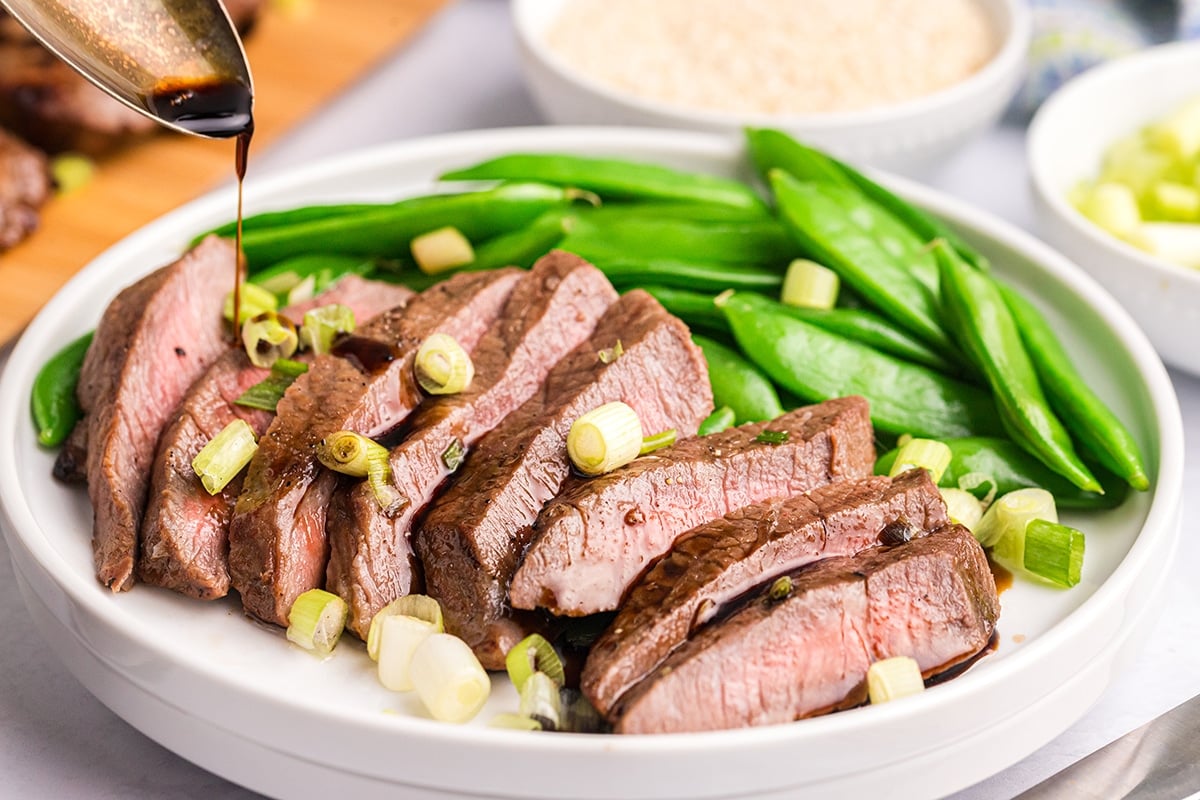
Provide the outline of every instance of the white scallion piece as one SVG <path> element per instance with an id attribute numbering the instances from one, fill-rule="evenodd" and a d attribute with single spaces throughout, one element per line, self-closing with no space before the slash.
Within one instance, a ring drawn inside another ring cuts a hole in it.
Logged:
<path id="1" fill-rule="evenodd" d="M 791 262 L 786 272 L 781 291 L 781 302 L 792 306 L 823 309 L 833 308 L 836 303 L 840 287 L 840 280 L 837 273 L 818 263 L 805 259 L 796 259 Z"/>
<path id="2" fill-rule="evenodd" d="M 873 662 L 868 670 L 867 679 L 870 704 L 878 704 L 921 693 L 925 688 L 920 668 L 916 660 L 907 656 L 897 656 Z"/>
<path id="3" fill-rule="evenodd" d="M 386 448 L 365 436 L 352 431 L 342 430 L 328 436 L 317 445 L 316 454 L 319 461 L 329 469 L 354 477 L 366 477 L 381 508 L 387 511 L 395 508 L 405 500 L 391 483 L 390 454 Z"/>
<path id="4" fill-rule="evenodd" d="M 946 505 L 950 520 L 965 527 L 970 530 L 974 531 L 982 518 L 984 511 L 981 501 L 972 494 L 962 489 L 952 488 L 940 488 L 940 492 Z"/>
<path id="5" fill-rule="evenodd" d="M 300 342 L 317 354 L 330 353 L 334 339 L 340 334 L 354 332 L 356 324 L 354 313 L 349 307 L 339 304 L 329 304 L 311 310 L 305 313 L 299 333 Z"/>
<path id="6" fill-rule="evenodd" d="M 393 691 L 408 691 L 414 688 L 410 674 L 410 668 L 414 652 L 428 637 L 438 632 L 433 624 L 417 618 L 405 615 L 390 615 L 384 618 L 378 629 L 378 677 L 384 687 Z"/>
<path id="7" fill-rule="evenodd" d="M 890 478 L 914 468 L 923 468 L 928 471 L 933 482 L 938 483 L 952 459 L 952 453 L 948 445 L 936 440 L 912 438 L 901 447 L 889 473 Z"/>
<path id="8" fill-rule="evenodd" d="M 1001 560 L 1010 562 L 1018 569 L 1023 567 L 1025 530 L 1029 522 L 1036 519 L 1058 522 L 1056 505 L 1052 493 L 1040 488 L 1026 488 L 1013 491 L 1001 496 L 989 506 L 977 527 L 973 531 L 980 544 L 986 547 L 992 547 L 994 556 Z"/>
<path id="9" fill-rule="evenodd" d="M 411 594 L 399 598 L 389 603 L 374 615 L 369 627 L 366 645 L 369 657 L 378 661 L 379 637 L 383 622 L 388 616 L 403 615 L 417 618 L 434 626 L 436 632 L 444 632 L 444 620 L 440 604 L 433 598 L 425 595 Z"/>
<path id="10" fill-rule="evenodd" d="M 560 687 L 552 678 L 545 673 L 536 670 L 525 680 L 520 690 L 519 714 L 536 719 L 547 729 L 556 730 L 560 727 L 562 714 Z"/>
<path id="11" fill-rule="evenodd" d="M 433 633 L 416 648 L 409 666 L 410 679 L 418 696 L 434 719 L 456 723 L 468 721 L 478 713 L 490 695 L 491 683 L 489 677 L 468 645 L 456 636 L 444 633 Z"/>
<path id="12" fill-rule="evenodd" d="M 319 656 L 327 656 L 336 645 L 344 629 L 348 614 L 348 608 L 345 602 L 335 594 L 319 589 L 311 589 L 301 594 L 293 604 L 289 614 L 288 640 Z"/>
<path id="13" fill-rule="evenodd" d="M 309 275 L 297 281 L 286 290 L 286 301 L 289 306 L 304 302 L 313 298 L 316 294 L 316 280 L 314 275 Z"/>
<path id="14" fill-rule="evenodd" d="M 591 476 L 603 474 L 633 461 L 639 454 L 643 441 L 643 434 L 640 420 L 635 411 L 625 403 L 617 401 L 605 404 L 582 415 L 571 426 L 567 439 L 568 456 L 574 465 L 581 473 Z"/>
<path id="15" fill-rule="evenodd" d="M 475 252 L 469 240 L 456 228 L 448 226 L 415 237 L 411 243 L 411 251 L 418 268 L 424 273 L 430 275 L 437 274 L 470 264 L 475 260 Z"/>
<path id="16" fill-rule="evenodd" d="M 239 325 L 252 318 L 268 312 L 274 312 L 278 310 L 278 297 L 268 289 L 253 283 L 243 282 L 240 288 L 240 316 Z M 224 298 L 223 316 L 228 322 L 233 320 L 234 293 L 230 291 Z"/>
<path id="17" fill-rule="evenodd" d="M 285 317 L 280 316 L 271 310 L 246 320 L 242 327 L 242 339 L 246 353 L 253 364 L 260 367 L 269 368 L 280 358 L 289 359 L 298 349 L 299 339 L 294 325 Z"/>
<path id="18" fill-rule="evenodd" d="M 414 361 L 414 374 L 418 383 L 425 392 L 435 395 L 457 394 L 467 388 L 474 378 L 474 365 L 468 353 L 453 337 L 442 333 L 434 333 L 423 341 L 417 351 Z"/>
<path id="19" fill-rule="evenodd" d="M 488 727 L 514 730 L 539 731 L 543 729 L 541 723 L 537 720 L 519 714 L 508 712 L 502 712 L 491 718 L 488 723 Z"/>
<path id="20" fill-rule="evenodd" d="M 222 491 L 229 482 L 246 467 L 257 451 L 258 447 L 254 432 L 247 422 L 241 419 L 237 419 L 227 425 L 200 450 L 192 461 L 192 468 L 209 494 L 214 495 Z"/>

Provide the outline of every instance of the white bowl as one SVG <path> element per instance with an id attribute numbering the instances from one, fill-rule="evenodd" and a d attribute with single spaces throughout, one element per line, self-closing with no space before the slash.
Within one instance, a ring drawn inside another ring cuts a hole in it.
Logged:
<path id="1" fill-rule="evenodd" d="M 1082 180 L 1098 175 L 1104 152 L 1113 142 L 1169 111 L 1183 101 L 1200 96 L 1200 43 L 1180 43 L 1153 48 L 1085 72 L 1054 94 L 1036 114 L 1028 133 L 1028 158 L 1040 233 L 1050 242 L 1090 272 L 1127 308 L 1168 364 L 1200 376 L 1200 272 L 1158 259 L 1108 234 L 1083 216 L 1068 200 L 1068 192 Z"/>
<path id="2" fill-rule="evenodd" d="M 526 81 L 537 104 L 549 120 L 556 123 L 655 126 L 714 132 L 735 132 L 746 126 L 779 128 L 846 159 L 910 175 L 921 175 L 951 152 L 996 122 L 1014 95 L 1023 75 L 1032 26 L 1026 0 L 981 0 L 1003 42 L 991 62 L 971 77 L 939 92 L 896 105 L 863 110 L 800 115 L 727 114 L 674 107 L 616 90 L 573 68 L 544 43 L 544 33 L 569 0 L 513 0 L 511 5 Z"/>
<path id="3" fill-rule="evenodd" d="M 1002 595 L 998 648 L 960 676 L 911 699 L 783 725 L 703 734 L 629 737 L 537 734 L 489 729 L 484 723 L 495 712 L 515 708 L 516 698 L 507 679 L 497 676 L 492 699 L 479 720 L 462 727 L 424 719 L 413 697 L 388 693 L 377 683 L 361 643 L 346 641 L 323 663 L 287 643 L 279 630 L 252 625 L 232 599 L 205 604 L 144 585 L 116 597 L 94 580 L 89 540 L 93 517 L 84 492 L 49 480 L 54 455 L 38 447 L 28 413 L 29 391 L 37 370 L 51 353 L 95 324 L 103 306 L 121 287 L 175 256 L 194 234 L 229 219 L 236 203 L 232 190 L 222 190 L 171 213 L 110 249 L 75 277 L 36 318 L 13 352 L 0 385 L 0 517 L 30 614 L 67 666 L 104 703 L 152 738 L 205 768 L 268 795 L 292 798 L 431 798 L 460 797 L 601 798 L 857 797 L 880 793 L 900 800 L 944 796 L 1015 763 L 1071 725 L 1099 697 L 1152 621 L 1178 536 L 1184 443 L 1179 408 L 1166 372 L 1141 332 L 1110 296 L 1064 258 L 1014 228 L 925 188 L 889 180 L 895 191 L 945 220 L 992 259 L 998 273 L 1022 290 L 1049 316 L 1086 379 L 1125 418 L 1145 452 L 1154 486 L 1111 512 L 1064 515 L 1064 521 L 1086 530 L 1088 551 L 1081 584 L 1066 592 L 1020 580 Z M 250 212 L 314 202 L 388 198 L 428 190 L 433 174 L 506 152 L 529 150 L 631 157 L 726 175 L 743 171 L 741 147 L 726 138 L 664 131 L 542 128 L 481 132 L 407 142 L 322 163 L 246 186 Z"/>

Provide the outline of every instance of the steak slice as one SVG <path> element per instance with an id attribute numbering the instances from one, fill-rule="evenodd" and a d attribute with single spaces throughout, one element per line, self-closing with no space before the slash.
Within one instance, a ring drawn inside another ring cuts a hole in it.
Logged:
<path id="1" fill-rule="evenodd" d="M 236 419 L 244 419 L 260 438 L 275 415 L 270 412 L 234 404 L 238 396 L 268 376 L 270 370 L 254 366 L 240 347 L 224 354 L 192 385 L 161 438 L 152 473 L 149 501 L 142 527 L 138 574 L 142 581 L 204 600 L 225 596 L 229 587 L 228 558 L 228 526 L 242 482 L 240 475 L 214 496 L 204 489 L 190 464 L 197 454 L 221 430 Z M 344 277 L 316 299 L 289 307 L 282 312 L 291 319 L 301 319 L 305 310 L 323 304 L 340 303 L 352 309 L 356 319 L 365 321 L 393 307 L 401 306 L 414 294 L 406 288 L 351 276 Z"/>
<path id="2" fill-rule="evenodd" d="M 914 470 L 892 479 L 882 476 L 827 484 L 806 494 L 774 499 L 742 509 L 688 532 L 632 589 L 625 604 L 591 650 L 582 672 L 581 689 L 601 713 L 610 713 L 617 698 L 651 672 L 700 625 L 712 618 L 718 608 L 771 576 L 826 557 L 851 555 L 877 543 L 884 528 L 898 522 L 926 532 L 949 522 L 941 495 L 924 470 Z"/>
<path id="3" fill-rule="evenodd" d="M 88 490 L 94 512 L 93 547 L 97 578 L 116 592 L 132 587 L 140 524 L 145 506 L 150 472 L 159 436 L 192 382 L 229 348 L 222 315 L 223 299 L 231 284 L 235 255 L 231 242 L 210 236 L 174 263 L 157 270 L 121 292 L 107 307 L 84 361 L 77 392 L 85 417 L 79 424 L 88 425 L 86 466 Z"/>
<path id="4" fill-rule="evenodd" d="M 412 369 L 416 349 L 426 337 L 438 331 L 452 336 L 470 352 L 497 316 L 521 273 L 511 270 L 459 274 L 416 296 L 406 307 L 381 314 L 335 348 L 335 354 L 317 356 L 309 370 L 290 386 L 247 471 L 230 526 L 229 574 L 247 612 L 265 621 L 285 625 L 292 603 L 302 592 L 322 585 L 328 556 L 325 522 L 327 505 L 337 483 L 337 474 L 321 468 L 314 451 L 321 440 L 338 430 L 351 430 L 375 439 L 400 425 L 422 399 Z"/>
<path id="5" fill-rule="evenodd" d="M 47 159 L 42 153 L 14 136 L 0 130 L 0 252 L 13 247 L 37 228 L 39 209 L 50 198 L 52 185 Z"/>
<path id="6" fill-rule="evenodd" d="M 646 293 L 636 290 L 623 295 L 603 316 L 591 337 L 552 368 L 541 390 L 482 439 L 455 482 L 432 506 L 416 537 L 416 549 L 424 568 L 428 592 L 442 603 L 448 629 L 471 645 L 487 669 L 502 669 L 504 653 L 523 636 L 522 625 L 505 613 L 508 586 L 541 507 L 557 494 L 570 472 L 565 443 L 571 424 L 582 414 L 610 401 L 624 401 L 638 413 L 645 431 L 677 429 L 682 436 L 692 435 L 713 405 L 704 359 L 685 327 Z M 615 360 L 601 357 L 620 342 L 624 351 Z"/>
<path id="7" fill-rule="evenodd" d="M 515 608 L 545 607 L 555 614 L 579 616 L 616 609 L 628 588 L 684 532 L 743 507 L 772 498 L 799 494 L 831 481 L 871 476 L 874 468 L 875 448 L 867 401 L 852 396 L 794 410 L 770 422 L 754 423 L 706 437 L 687 439 L 600 477 L 569 479 L 561 493 L 542 510 L 534 527 L 534 537 L 510 586 L 510 600 Z M 787 441 L 774 445 L 756 439 L 765 430 L 787 434 Z"/>
<path id="8" fill-rule="evenodd" d="M 874 548 L 852 557 L 827 559 L 791 575 L 792 592 L 783 599 L 772 598 L 770 588 L 751 596 L 726 617 L 705 627 L 623 698 L 614 715 L 616 733 L 658 733 L 715 730 L 779 723 L 859 704 L 866 700 L 866 673 L 874 661 L 896 656 L 914 657 L 926 678 L 976 655 L 987 646 L 1000 611 L 995 587 L 984 552 L 967 528 L 953 524 L 899 546 Z"/>
<path id="9" fill-rule="evenodd" d="M 408 503 L 391 517 L 381 509 L 368 483 L 360 482 L 340 488 L 331 503 L 325 528 L 331 545 L 326 587 L 344 598 L 350 607 L 348 628 L 365 639 L 371 619 L 380 608 L 400 596 L 421 590 L 421 574 L 409 539 L 413 522 L 434 496 L 439 487 L 453 472 L 445 456 L 455 448 L 464 452 L 537 391 L 553 365 L 591 335 L 597 321 L 618 296 L 601 272 L 573 254 L 555 252 L 538 261 L 512 292 L 503 312 L 473 353 L 475 376 L 466 391 L 426 401 L 412 419 L 406 439 L 390 453 L 392 479 Z"/>

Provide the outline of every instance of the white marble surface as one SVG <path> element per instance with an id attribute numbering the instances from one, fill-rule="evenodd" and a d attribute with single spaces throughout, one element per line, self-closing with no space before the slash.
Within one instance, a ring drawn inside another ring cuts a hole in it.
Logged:
<path id="1" fill-rule="evenodd" d="M 245 800 L 256 795 L 197 768 L 141 735 L 89 695 L 58 661 L 26 617 L 4 545 L 0 539 L 0 764 L 0 798 L 63 798 L 145 800 L 156 798 L 203 798 L 207 800 Z M 522 84 L 504 0 L 460 0 L 436 18 L 423 33 L 360 84 L 271 150 L 255 154 L 250 178 L 352 147 L 464 129 L 536 124 L 542 122 Z M 1191 533 L 1191 498 L 1186 499 L 1184 539 L 1170 578 L 1167 607 L 1139 657 L 1090 713 L 1048 746 L 1001 774 L 955 796 L 955 800 L 1004 800 L 1200 691 L 1200 588 L 1192 572 L 1200 561 L 1200 543 Z M 1028 229 L 1033 223 L 1023 159 L 1023 129 L 1008 122 L 951 159 L 929 182 Z M 1200 380 L 1173 372 L 1189 443 L 1200 441 Z M 1196 457 L 1188 457 L 1186 484 L 1193 487 L 1200 479 Z"/>

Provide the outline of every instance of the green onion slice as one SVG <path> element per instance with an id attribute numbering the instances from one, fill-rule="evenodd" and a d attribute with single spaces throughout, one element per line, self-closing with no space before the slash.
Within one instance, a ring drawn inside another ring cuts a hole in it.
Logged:
<path id="1" fill-rule="evenodd" d="M 239 324 L 244 324 L 247 320 L 268 312 L 274 312 L 278 310 L 278 300 L 275 294 L 261 286 L 247 282 L 241 285 L 240 289 L 241 293 L 239 315 Z M 224 318 L 228 321 L 233 321 L 234 292 L 230 291 L 225 297 L 223 311 Z"/>
<path id="2" fill-rule="evenodd" d="M 335 594 L 319 589 L 311 589 L 298 596 L 289 613 L 288 640 L 319 656 L 327 656 L 336 645 L 343 631 L 348 614 L 348 608 L 345 602 Z"/>
<path id="3" fill-rule="evenodd" d="M 600 350 L 597 355 L 600 362 L 604 364 L 609 364 L 617 360 L 624 353 L 622 342 L 618 339 L 616 343 L 613 347 Z"/>
<path id="4" fill-rule="evenodd" d="M 296 378 L 307 371 L 308 367 L 306 363 L 280 358 L 273 363 L 268 377 L 250 387 L 234 401 L 236 405 L 275 412 L 279 401 Z"/>
<path id="5" fill-rule="evenodd" d="M 474 366 L 468 353 L 453 337 L 442 333 L 435 333 L 425 339 L 419 347 L 414 360 L 414 371 L 416 379 L 421 388 L 429 394 L 442 395 L 459 393 L 469 386 L 474 376 Z"/>
<path id="6" fill-rule="evenodd" d="M 794 584 L 790 576 L 783 576 L 776 579 L 769 588 L 767 594 L 768 599 L 772 602 L 779 602 L 790 596 L 794 590 Z"/>
<path id="7" fill-rule="evenodd" d="M 265 311 L 246 320 L 242 327 L 242 340 L 249 359 L 256 367 L 271 367 L 278 358 L 290 358 L 297 350 L 300 341 L 294 325 L 290 320 L 271 311 Z"/>
<path id="8" fill-rule="evenodd" d="M 389 603 L 374 615 L 368 630 L 367 649 L 369 657 L 378 660 L 379 636 L 384 620 L 389 617 L 398 615 L 413 617 L 433 625 L 435 632 L 444 632 L 444 619 L 441 607 L 437 600 L 425 595 L 411 594 L 399 598 Z"/>
<path id="9" fill-rule="evenodd" d="M 455 437 L 441 455 L 441 459 L 446 468 L 452 473 L 457 471 L 465 459 L 467 451 L 461 439 Z"/>
<path id="10" fill-rule="evenodd" d="M 300 342 L 317 354 L 329 353 L 335 339 L 339 334 L 354 332 L 356 325 L 354 313 L 349 307 L 339 304 L 330 304 L 316 308 L 305 313 L 299 334 Z"/>
<path id="11" fill-rule="evenodd" d="M 792 306 L 823 309 L 833 308 L 836 303 L 840 287 L 840 281 L 837 273 L 818 263 L 805 259 L 796 259 L 788 266 L 781 291 L 781 302 Z"/>
<path id="12" fill-rule="evenodd" d="M 384 617 L 378 629 L 377 644 L 377 672 L 380 683 L 390 691 L 409 691 L 413 689 L 410 670 L 413 655 L 418 647 L 430 636 L 438 632 L 435 626 L 424 620 L 405 615 L 392 614 Z"/>
<path id="13" fill-rule="evenodd" d="M 246 467 L 257 451 L 258 447 L 254 431 L 245 420 L 237 419 L 227 425 L 202 448 L 192 460 L 192 468 L 209 494 L 214 495 L 222 491 L 229 482 Z"/>
<path id="14" fill-rule="evenodd" d="M 567 437 L 567 451 L 570 459 L 578 471 L 585 475 L 594 476 L 609 472 L 632 461 L 640 452 L 644 440 L 640 420 L 634 410 L 625 403 L 617 401 L 605 404 L 582 415 L 572 424 Z"/>
<path id="15" fill-rule="evenodd" d="M 562 716 L 560 686 L 544 672 L 533 672 L 524 682 L 520 690 L 519 713 L 539 721 L 546 730 L 556 730 L 560 727 Z"/>
<path id="16" fill-rule="evenodd" d="M 470 264 L 475 260 L 475 252 L 469 240 L 456 228 L 448 226 L 418 236 L 413 239 L 410 246 L 413 258 L 420 270 L 427 275 L 437 274 Z"/>
<path id="17" fill-rule="evenodd" d="M 953 457 L 949 446 L 943 442 L 929 439 L 913 438 L 904 444 L 900 449 L 889 473 L 889 477 L 894 477 L 914 468 L 922 468 L 927 470 L 933 483 L 937 485 Z"/>
<path id="18" fill-rule="evenodd" d="M 506 668 L 510 679 L 519 692 L 528 680 L 536 671 L 545 674 L 560 687 L 565 681 L 565 671 L 562 661 L 549 641 L 537 633 L 528 636 L 511 648 L 506 656 Z"/>
<path id="19" fill-rule="evenodd" d="M 786 443 L 790 437 L 787 431 L 764 430 L 755 437 L 755 441 L 757 442 L 775 446 Z"/>
<path id="20" fill-rule="evenodd" d="M 1026 571 L 1057 585 L 1068 588 L 1077 585 L 1080 580 L 1085 548 L 1085 538 L 1082 531 L 1057 523 L 1037 518 L 1026 526 L 1023 565 Z"/>
<path id="21" fill-rule="evenodd" d="M 974 532 L 977 539 L 984 547 L 993 547 L 993 555 L 1007 565 L 1020 570 L 1024 564 L 1025 533 L 1028 522 L 1037 519 L 1058 522 L 1056 506 L 1053 496 L 1046 490 L 1039 488 L 1024 488 L 1004 494 L 988 508 Z"/>
<path id="22" fill-rule="evenodd" d="M 414 651 L 409 667 L 409 676 L 418 696 L 434 719 L 449 722 L 464 722 L 474 717 L 484 705 L 490 693 L 491 681 L 472 650 L 461 638 L 445 633 L 432 633 Z"/>
<path id="23" fill-rule="evenodd" d="M 492 717 L 488 723 L 488 727 L 514 730 L 539 731 L 543 729 L 541 723 L 537 720 L 520 714 L 508 712 L 502 712 Z"/>
<path id="24" fill-rule="evenodd" d="M 676 429 L 672 428 L 657 434 L 644 438 L 640 449 L 638 455 L 642 456 L 672 445 L 676 442 L 678 434 Z"/>
<path id="25" fill-rule="evenodd" d="M 318 444 L 316 454 L 319 461 L 329 469 L 354 477 L 366 477 L 381 508 L 390 513 L 404 502 L 404 498 L 391 483 L 391 471 L 388 449 L 357 432 L 342 430 L 328 436 Z"/>
<path id="26" fill-rule="evenodd" d="M 903 697 L 921 693 L 925 687 L 920 668 L 916 660 L 907 656 L 897 656 L 873 662 L 868 670 L 867 678 L 869 699 L 872 704 L 887 702 Z"/>
<path id="27" fill-rule="evenodd" d="M 954 488 L 941 488 L 939 490 L 947 508 L 948 515 L 951 521 L 961 525 L 973 531 L 977 528 L 984 512 L 983 505 L 979 499 L 966 490 Z"/>
<path id="28" fill-rule="evenodd" d="M 723 431 L 733 426 L 736 421 L 735 412 L 728 406 L 723 406 L 715 410 L 701 423 L 697 432 L 697 436 L 706 436 Z"/>

